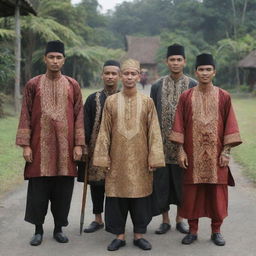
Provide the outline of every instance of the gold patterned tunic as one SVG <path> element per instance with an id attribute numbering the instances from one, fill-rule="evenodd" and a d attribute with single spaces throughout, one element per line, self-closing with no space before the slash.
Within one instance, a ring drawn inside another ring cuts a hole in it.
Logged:
<path id="1" fill-rule="evenodd" d="M 33 159 L 33 163 L 26 163 L 24 175 L 27 178 L 47 176 L 76 176 L 77 172 L 75 163 L 73 160 L 73 150 L 74 146 L 85 146 L 82 97 L 79 85 L 75 80 L 69 77 L 62 75 L 57 79 L 53 80 L 49 79 L 46 75 L 40 75 L 31 79 L 26 85 L 24 89 L 24 94 L 20 120 L 16 140 L 16 144 L 22 146 L 30 146 L 32 149 Z"/>
<path id="2" fill-rule="evenodd" d="M 154 167 L 160 167 L 165 165 L 161 135 L 156 111 L 152 99 L 138 92 L 134 95 L 128 96 L 121 92 L 108 97 L 105 103 L 101 125 L 95 148 L 93 164 L 96 166 L 109 167 L 110 169 L 106 174 L 105 184 L 106 194 L 109 197 L 134 198 L 146 197 L 152 193 L 152 183 L 153 175 L 149 170 L 149 166 Z"/>

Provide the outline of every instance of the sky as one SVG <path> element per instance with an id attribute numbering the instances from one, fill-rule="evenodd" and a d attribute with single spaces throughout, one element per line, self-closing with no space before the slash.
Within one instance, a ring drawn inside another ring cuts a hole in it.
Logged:
<path id="1" fill-rule="evenodd" d="M 124 2 L 125 0 L 102 0 L 98 0 L 98 2 L 102 7 L 102 12 L 105 13 L 107 13 L 105 12 L 109 9 L 113 9 L 117 3 L 118 4 Z M 72 0 L 72 2 L 73 4 L 78 3 L 81 1 L 79 0 Z M 132 0 L 127 0 L 125 1 L 130 1 Z"/>

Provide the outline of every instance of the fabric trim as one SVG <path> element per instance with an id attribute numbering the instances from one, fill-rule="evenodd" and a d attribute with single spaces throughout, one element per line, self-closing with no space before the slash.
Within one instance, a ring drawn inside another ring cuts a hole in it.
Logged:
<path id="1" fill-rule="evenodd" d="M 184 134 L 178 132 L 172 131 L 171 132 L 171 133 L 169 137 L 169 140 L 177 143 L 184 144 Z"/>
<path id="2" fill-rule="evenodd" d="M 238 145 L 242 143 L 241 136 L 240 138 L 240 133 L 233 133 L 235 134 L 231 134 L 224 136 L 224 145 L 231 145 L 233 147 Z"/>
<path id="3" fill-rule="evenodd" d="M 18 129 L 17 134 L 16 140 L 16 144 L 20 146 L 29 146 L 30 144 L 31 133 L 31 129 Z"/>

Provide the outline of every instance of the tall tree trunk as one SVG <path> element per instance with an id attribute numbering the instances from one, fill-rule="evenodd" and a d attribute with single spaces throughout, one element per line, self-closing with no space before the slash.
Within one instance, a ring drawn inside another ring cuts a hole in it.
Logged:
<path id="1" fill-rule="evenodd" d="M 243 10 L 241 21 L 242 26 L 243 25 L 245 20 L 245 17 L 247 9 L 248 0 L 245 0 Z"/>
<path id="2" fill-rule="evenodd" d="M 20 71 L 21 51 L 21 41 L 20 22 L 20 11 L 19 0 L 16 1 L 15 16 L 15 30 L 16 34 L 15 47 L 15 84 L 14 93 L 15 107 L 15 111 L 18 113 L 20 110 L 21 106 L 20 101 L 21 97 L 20 92 Z"/>

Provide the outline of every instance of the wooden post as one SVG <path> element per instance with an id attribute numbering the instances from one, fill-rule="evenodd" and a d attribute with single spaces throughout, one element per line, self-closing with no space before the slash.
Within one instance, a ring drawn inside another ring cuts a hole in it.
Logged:
<path id="1" fill-rule="evenodd" d="M 15 84 L 14 93 L 15 109 L 16 113 L 20 112 L 21 104 L 20 99 L 21 101 L 20 88 L 20 71 L 21 51 L 21 39 L 20 20 L 20 0 L 16 0 L 15 15 L 15 31 L 16 35 L 15 46 Z"/>

